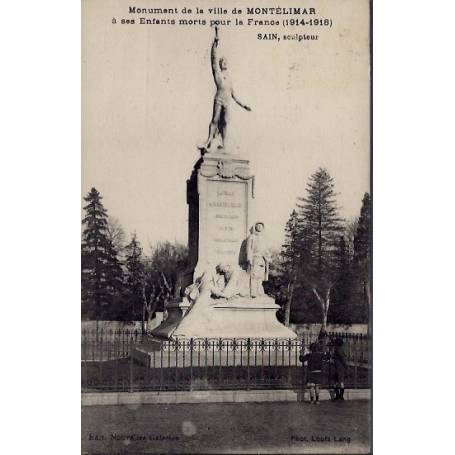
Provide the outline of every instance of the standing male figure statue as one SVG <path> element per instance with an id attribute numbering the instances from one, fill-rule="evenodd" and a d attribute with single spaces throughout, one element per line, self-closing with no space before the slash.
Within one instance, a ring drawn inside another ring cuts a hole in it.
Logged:
<path id="1" fill-rule="evenodd" d="M 246 110 L 251 111 L 250 107 L 242 103 L 236 96 L 233 89 L 228 67 L 227 61 L 224 57 L 218 58 L 218 46 L 219 40 L 217 27 L 215 27 L 215 36 L 211 52 L 211 63 L 213 76 L 217 89 L 214 101 L 212 119 L 209 128 L 208 138 L 206 142 L 198 147 L 203 153 L 209 151 L 213 140 L 219 135 L 221 136 L 221 144 L 218 148 L 223 148 L 224 146 L 230 114 L 230 102 L 231 98 L 240 106 Z"/>
<path id="2" fill-rule="evenodd" d="M 247 252 L 247 257 L 248 271 L 250 275 L 250 296 L 254 298 L 260 296 L 264 295 L 263 281 L 268 281 L 269 267 L 270 260 L 268 250 L 266 247 L 264 237 L 262 233 L 264 228 L 264 223 L 260 222 L 254 224 L 253 232 L 248 237 L 246 246 Z"/>

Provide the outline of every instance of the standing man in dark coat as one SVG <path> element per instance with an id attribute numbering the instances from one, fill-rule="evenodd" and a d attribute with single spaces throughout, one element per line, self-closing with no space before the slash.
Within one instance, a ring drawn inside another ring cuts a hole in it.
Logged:
<path id="1" fill-rule="evenodd" d="M 335 393 L 334 400 L 344 400 L 344 388 L 345 374 L 347 366 L 346 356 L 343 347 L 343 340 L 340 338 L 336 338 L 333 343 L 334 347 L 332 357 L 333 362 L 334 374 L 333 378 L 335 385 Z"/>

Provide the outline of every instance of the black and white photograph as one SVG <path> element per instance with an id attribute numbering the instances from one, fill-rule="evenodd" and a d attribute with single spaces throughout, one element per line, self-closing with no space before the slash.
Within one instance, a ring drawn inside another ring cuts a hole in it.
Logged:
<path id="1" fill-rule="evenodd" d="M 81 454 L 199 454 L 204 453 L 371 454 L 372 430 L 372 237 L 371 132 L 371 3 L 367 0 L 246 1 L 165 0 L 82 0 L 81 345 Z"/>
<path id="2" fill-rule="evenodd" d="M 373 0 L 84 0 L 72 2 L 22 0 L 2 3 L 2 68 L 0 74 L 2 234 L 2 453 L 61 455 L 233 454 L 452 454 L 453 300 L 453 120 L 455 65 L 452 58 L 454 5 L 449 1 Z"/>

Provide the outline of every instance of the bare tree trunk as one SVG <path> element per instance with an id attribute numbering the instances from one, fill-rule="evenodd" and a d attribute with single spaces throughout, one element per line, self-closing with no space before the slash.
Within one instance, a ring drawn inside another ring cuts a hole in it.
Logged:
<path id="1" fill-rule="evenodd" d="M 330 305 L 330 296 L 332 285 L 330 285 L 327 290 L 326 292 L 325 299 L 322 298 L 319 294 L 315 287 L 312 287 L 313 292 L 315 295 L 321 306 L 322 314 L 322 322 L 321 331 L 327 331 L 327 318 Z"/>
<path id="2" fill-rule="evenodd" d="M 155 299 L 152 306 L 152 303 L 150 302 L 149 308 L 148 319 L 148 323 L 151 324 L 152 317 L 155 312 L 156 309 L 158 304 L 158 299 Z"/>
<path id="3" fill-rule="evenodd" d="M 161 272 L 161 275 L 163 282 L 164 287 L 166 288 L 169 294 L 172 294 L 172 290 L 166 279 L 166 278 L 163 272 Z"/>
<path id="4" fill-rule="evenodd" d="M 143 303 L 142 310 L 141 328 L 142 333 L 143 335 L 146 331 L 145 322 L 145 306 Z"/>
<path id="5" fill-rule="evenodd" d="M 325 301 L 324 317 L 323 322 L 323 331 L 326 332 L 327 330 L 327 321 L 328 313 L 330 305 L 330 295 L 332 286 L 329 286 L 326 292 Z"/>
<path id="6" fill-rule="evenodd" d="M 323 332 L 327 332 L 327 315 L 328 313 L 324 311 L 322 319 L 321 330 L 319 331 Z"/>
<path id="7" fill-rule="evenodd" d="M 369 280 L 368 279 L 365 283 L 365 288 L 367 300 L 367 303 L 370 310 L 371 308 L 371 292 Z"/>
<path id="8" fill-rule="evenodd" d="M 145 289 L 145 286 L 143 286 L 142 289 L 143 302 L 142 311 L 142 320 L 141 324 L 142 328 L 142 332 L 143 334 L 147 331 L 147 327 L 148 327 L 145 321 L 146 320 L 147 308 L 147 301 Z"/>
<path id="9" fill-rule="evenodd" d="M 371 292 L 370 283 L 368 279 L 365 283 L 365 290 L 367 299 L 368 309 L 369 310 L 368 317 L 368 323 L 367 327 L 368 331 L 368 336 L 371 332 L 371 317 L 370 317 L 372 312 L 371 301 Z"/>

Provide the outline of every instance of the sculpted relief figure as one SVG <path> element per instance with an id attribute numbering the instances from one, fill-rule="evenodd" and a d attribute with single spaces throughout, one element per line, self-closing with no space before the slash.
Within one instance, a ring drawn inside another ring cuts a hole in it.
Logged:
<path id="1" fill-rule="evenodd" d="M 223 299 L 227 300 L 249 295 L 249 282 L 247 273 L 238 266 L 230 264 L 218 264 L 214 270 L 207 270 L 191 285 L 186 288 L 185 295 L 192 304 L 192 306 L 179 325 L 175 335 L 180 336 L 184 335 L 196 327 L 202 327 L 206 324 L 210 324 L 212 307 L 218 303 Z"/>
<path id="2" fill-rule="evenodd" d="M 185 294 L 189 300 L 193 303 L 201 299 L 210 298 L 220 299 L 221 298 L 230 299 L 237 296 L 249 296 L 249 278 L 245 271 L 241 270 L 240 267 L 232 264 L 224 264 L 220 263 L 216 267 L 214 271 L 209 270 L 205 271 L 201 277 L 196 279 L 195 283 L 187 287 Z M 217 303 L 216 301 L 211 303 Z"/>
<path id="3" fill-rule="evenodd" d="M 210 299 L 210 297 L 214 296 L 218 297 L 221 291 L 224 287 L 224 278 L 215 270 L 206 270 L 202 275 L 202 276 L 196 279 L 195 282 L 186 288 L 184 293 L 191 303 L 195 303 L 197 299 L 203 298 Z"/>
<path id="4" fill-rule="evenodd" d="M 247 258 L 248 270 L 250 277 L 250 296 L 254 298 L 264 295 L 263 282 L 268 280 L 270 258 L 268 250 L 265 244 L 265 240 L 263 235 L 264 223 L 258 222 L 254 225 L 253 232 L 248 237 L 246 246 L 247 252 Z"/>
<path id="5" fill-rule="evenodd" d="M 218 53 L 218 46 L 219 40 L 217 27 L 215 27 L 215 38 L 212 46 L 211 57 L 212 72 L 217 89 L 214 101 L 212 119 L 210 123 L 208 138 L 206 142 L 198 147 L 203 153 L 211 150 L 210 149 L 213 141 L 218 135 L 221 139 L 221 143 L 218 148 L 223 148 L 226 137 L 230 114 L 230 104 L 231 98 L 240 106 L 246 110 L 251 111 L 250 107 L 242 103 L 235 95 L 228 69 L 228 65 L 227 60 L 223 57 L 219 58 Z"/>
<path id="6" fill-rule="evenodd" d="M 217 296 L 228 299 L 232 299 L 234 297 L 245 297 L 249 296 L 249 282 L 247 273 L 238 266 L 231 264 L 219 264 L 217 267 L 217 271 L 224 276 L 225 282 L 226 283 L 224 289 Z"/>

